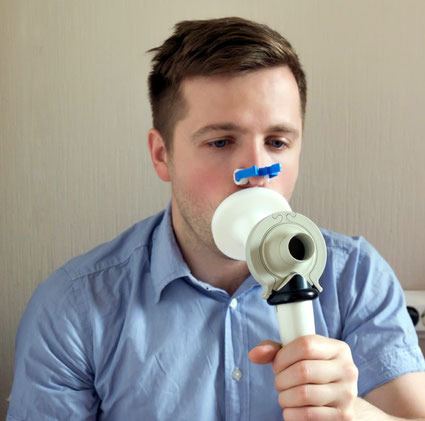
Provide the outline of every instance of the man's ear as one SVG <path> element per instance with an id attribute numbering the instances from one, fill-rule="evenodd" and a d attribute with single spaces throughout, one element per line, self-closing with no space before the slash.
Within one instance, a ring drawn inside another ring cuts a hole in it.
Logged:
<path id="1" fill-rule="evenodd" d="M 155 129 L 151 129 L 148 134 L 148 142 L 151 158 L 156 172 L 160 179 L 164 181 L 170 181 L 170 176 L 168 167 L 169 159 L 168 155 L 163 138 L 160 132 Z"/>

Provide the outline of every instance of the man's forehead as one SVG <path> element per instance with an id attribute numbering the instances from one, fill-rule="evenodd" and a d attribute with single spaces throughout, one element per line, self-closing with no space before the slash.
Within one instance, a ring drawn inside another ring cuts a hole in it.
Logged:
<path id="1" fill-rule="evenodd" d="M 224 74 L 208 76 L 193 76 L 182 80 L 180 88 L 180 100 L 191 112 L 205 110 L 209 108 L 211 113 L 212 107 L 229 109 L 238 108 L 248 104 L 253 105 L 274 102 L 273 106 L 276 110 L 284 105 L 291 107 L 295 106 L 301 110 L 301 101 L 298 86 L 294 76 L 288 66 L 278 66 L 237 74 Z"/>
<path id="2" fill-rule="evenodd" d="M 249 122 L 242 123 L 241 117 L 251 114 L 249 117 L 255 120 L 261 114 L 267 113 L 267 118 L 263 120 L 263 130 L 269 132 L 292 132 L 295 136 L 301 132 L 298 121 L 302 121 L 300 100 L 297 83 L 288 66 L 279 66 L 272 68 L 267 68 L 240 74 L 224 74 L 208 76 L 193 76 L 182 81 L 180 93 L 182 104 L 187 110 L 184 120 L 189 118 L 191 125 L 196 122 L 194 129 L 202 135 L 207 131 L 230 130 L 239 130 Z M 181 120 L 176 125 L 189 123 Z M 254 75 L 262 72 L 259 78 Z M 244 78 L 255 76 L 248 80 Z M 237 81 L 233 85 L 231 81 Z M 278 83 L 277 87 L 272 83 Z"/>

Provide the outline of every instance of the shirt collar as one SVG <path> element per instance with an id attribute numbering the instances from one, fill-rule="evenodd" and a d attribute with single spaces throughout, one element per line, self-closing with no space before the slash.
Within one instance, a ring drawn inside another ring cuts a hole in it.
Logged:
<path id="1" fill-rule="evenodd" d="M 183 278 L 201 288 L 226 294 L 224 291 L 220 290 L 194 278 L 189 268 L 182 255 L 179 247 L 177 243 L 172 225 L 171 208 L 171 202 L 165 210 L 162 221 L 158 226 L 154 233 L 151 260 L 151 274 L 152 278 L 155 303 L 159 302 L 162 292 L 166 286 L 175 280 Z M 245 293 L 253 287 L 259 287 L 259 285 L 251 275 L 240 286 L 232 297 L 237 297 Z"/>
<path id="2" fill-rule="evenodd" d="M 163 219 L 155 231 L 153 238 L 153 242 L 151 260 L 151 271 L 155 300 L 156 304 L 160 299 L 161 293 L 166 286 L 173 281 L 180 278 L 185 277 L 190 275 L 190 270 L 185 261 L 177 244 L 172 226 L 171 211 L 171 202 L 164 212 Z"/>

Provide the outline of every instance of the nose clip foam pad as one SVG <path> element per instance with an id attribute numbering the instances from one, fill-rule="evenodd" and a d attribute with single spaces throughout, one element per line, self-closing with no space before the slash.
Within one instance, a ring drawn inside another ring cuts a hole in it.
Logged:
<path id="1" fill-rule="evenodd" d="M 235 170 L 233 177 L 235 184 L 239 185 L 243 185 L 247 184 L 249 177 L 256 176 L 263 176 L 267 177 L 267 181 L 272 178 L 278 175 L 282 170 L 282 166 L 279 162 L 270 166 L 260 168 L 255 165 L 250 168 L 244 169 L 239 169 Z"/>

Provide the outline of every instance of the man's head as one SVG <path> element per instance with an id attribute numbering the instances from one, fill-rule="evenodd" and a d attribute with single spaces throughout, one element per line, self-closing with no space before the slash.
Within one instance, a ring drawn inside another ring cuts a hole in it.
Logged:
<path id="1" fill-rule="evenodd" d="M 161 133 L 167 149 L 171 153 L 175 125 L 177 121 L 183 118 L 187 110 L 181 90 L 181 84 L 186 79 L 197 76 L 210 76 L 223 75 L 234 76 L 262 69 L 285 65 L 289 67 L 296 80 L 300 97 L 301 114 L 304 119 L 306 104 L 306 79 L 297 55 L 289 42 L 278 33 L 266 26 L 237 17 L 181 22 L 176 25 L 174 34 L 159 47 L 149 50 L 154 53 L 152 71 L 149 77 L 149 90 L 153 119 L 153 126 Z"/>
<path id="2" fill-rule="evenodd" d="M 200 256 L 203 265 L 208 257 L 221 255 L 214 243 L 211 231 L 211 220 L 218 205 L 227 197 L 241 188 L 265 187 L 278 192 L 289 201 L 297 179 L 302 140 L 303 118 L 305 107 L 305 79 L 297 58 L 287 42 L 276 33 L 265 27 L 240 19 L 232 18 L 202 22 L 185 22 L 178 25 L 177 35 L 172 37 L 158 50 L 151 79 L 155 127 L 149 131 L 148 142 L 154 168 L 162 180 L 171 182 L 173 227 L 182 251 L 192 270 Z M 254 166 L 263 167 L 278 163 L 283 167 L 282 173 L 267 183 L 264 177 L 251 177 L 247 185 L 238 187 L 233 181 L 233 170 Z"/>

